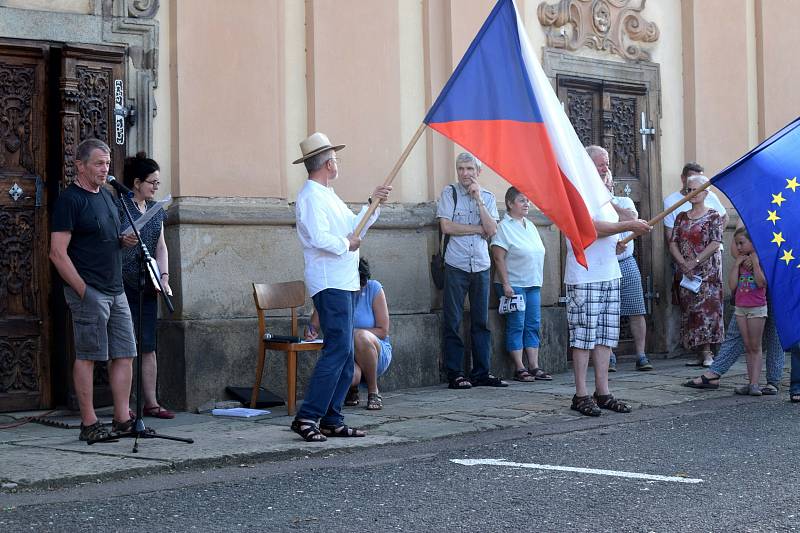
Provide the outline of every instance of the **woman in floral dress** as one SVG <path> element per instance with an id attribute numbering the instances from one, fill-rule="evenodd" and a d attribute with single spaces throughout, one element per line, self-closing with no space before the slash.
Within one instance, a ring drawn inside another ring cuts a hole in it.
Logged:
<path id="1" fill-rule="evenodd" d="M 704 201 L 709 192 L 705 190 L 691 199 L 691 209 L 678 215 L 669 245 L 671 254 L 685 276 L 698 276 L 702 280 L 697 294 L 684 287 L 680 287 L 681 307 L 681 338 L 685 347 L 696 352 L 698 364 L 708 368 L 713 362 L 712 344 L 721 343 L 724 337 L 723 308 L 722 260 L 720 250 L 723 234 L 722 218 L 718 212 L 706 206 Z M 700 175 L 694 175 L 687 180 L 687 193 L 693 192 L 709 181 L 707 177 Z"/>

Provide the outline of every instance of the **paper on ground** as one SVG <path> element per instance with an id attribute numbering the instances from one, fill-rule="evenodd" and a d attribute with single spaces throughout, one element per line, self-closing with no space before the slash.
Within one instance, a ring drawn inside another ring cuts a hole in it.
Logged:
<path id="1" fill-rule="evenodd" d="M 242 417 L 246 418 L 264 415 L 272 413 L 268 410 L 263 410 L 240 407 L 239 408 L 219 409 L 212 409 L 212 415 L 217 416 Z"/>

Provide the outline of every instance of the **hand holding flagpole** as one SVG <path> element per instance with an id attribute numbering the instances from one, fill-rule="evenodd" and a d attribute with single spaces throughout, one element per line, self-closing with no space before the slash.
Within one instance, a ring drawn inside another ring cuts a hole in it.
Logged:
<path id="1" fill-rule="evenodd" d="M 670 214 L 683 204 L 696 196 L 708 188 L 711 184 L 711 181 L 705 183 L 662 212 L 657 215 L 648 221 L 648 225 L 653 226 L 663 220 L 666 216 Z M 636 234 L 632 234 L 619 241 L 620 245 L 625 245 L 636 237 Z"/>
<path id="2" fill-rule="evenodd" d="M 422 123 L 419 127 L 382 185 L 386 187 L 390 186 L 402 166 L 413 148 L 425 129 L 426 124 Z M 371 202 L 366 213 L 353 232 L 353 235 L 360 236 L 368 220 L 383 200 Z"/>

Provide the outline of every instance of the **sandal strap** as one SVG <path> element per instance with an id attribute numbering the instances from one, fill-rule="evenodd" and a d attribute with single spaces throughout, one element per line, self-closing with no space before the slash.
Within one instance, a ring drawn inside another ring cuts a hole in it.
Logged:
<path id="1" fill-rule="evenodd" d="M 319 430 L 314 422 L 295 419 L 290 426 L 293 431 L 298 434 L 307 442 L 322 442 L 327 440 L 326 436 Z"/>
<path id="2" fill-rule="evenodd" d="M 626 413 L 631 412 L 631 406 L 615 398 L 612 394 L 604 395 L 599 395 L 595 392 L 594 397 L 598 405 L 602 409 L 612 410 L 619 413 Z"/>
<path id="3" fill-rule="evenodd" d="M 579 396 L 575 395 L 572 399 L 572 409 L 577 411 L 584 415 L 591 416 L 597 416 L 600 414 L 600 410 L 592 397 L 588 395 L 584 396 Z"/>
<path id="4" fill-rule="evenodd" d="M 355 437 L 362 437 L 366 436 L 366 432 L 357 428 L 350 427 L 344 424 L 338 427 L 334 426 L 327 426 L 321 425 L 319 430 L 322 434 L 328 437 L 342 437 L 346 438 Z"/>

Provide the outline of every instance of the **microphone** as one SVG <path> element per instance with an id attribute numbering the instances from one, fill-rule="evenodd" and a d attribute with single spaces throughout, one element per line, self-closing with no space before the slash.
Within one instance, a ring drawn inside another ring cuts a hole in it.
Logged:
<path id="1" fill-rule="evenodd" d="M 134 193 L 130 189 L 120 182 L 112 175 L 108 175 L 106 179 L 109 184 L 116 190 L 118 194 L 123 195 L 129 198 L 134 198 Z"/>

